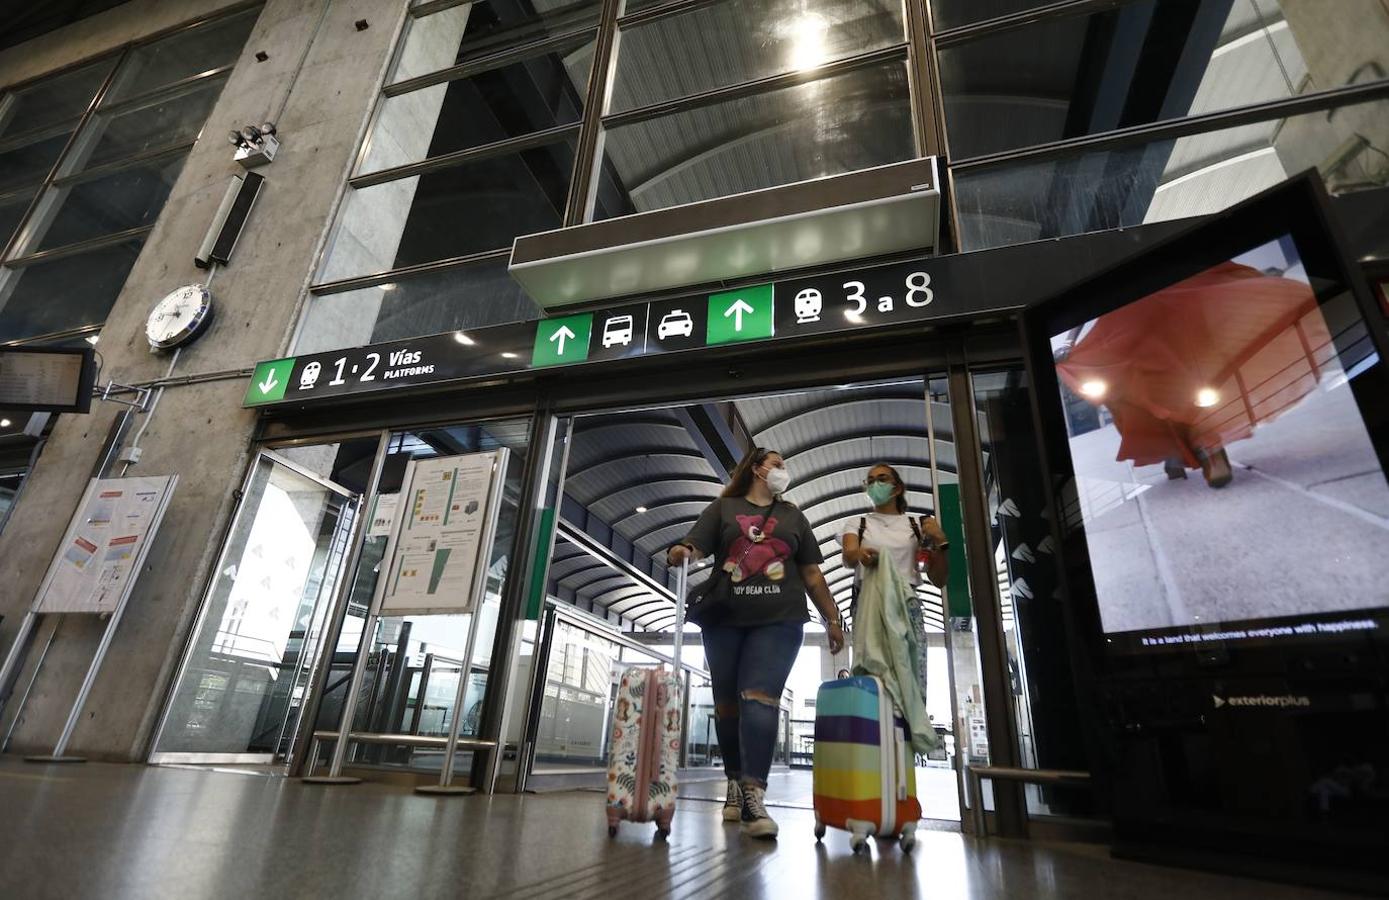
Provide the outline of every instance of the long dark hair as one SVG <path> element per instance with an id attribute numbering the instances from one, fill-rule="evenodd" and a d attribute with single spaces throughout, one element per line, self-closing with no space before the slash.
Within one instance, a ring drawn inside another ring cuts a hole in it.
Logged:
<path id="1" fill-rule="evenodd" d="M 870 467 L 868 471 L 871 473 L 874 469 L 881 468 L 886 469 L 891 476 L 895 485 L 901 488 L 902 492 L 895 497 L 897 511 L 900 513 L 906 513 L 909 506 L 906 495 L 906 486 L 904 481 L 898 472 L 892 465 L 880 462 Z"/>
<path id="2" fill-rule="evenodd" d="M 751 488 L 755 475 L 754 471 L 757 466 L 762 464 L 768 456 L 779 452 L 773 449 L 760 447 L 754 447 L 748 451 L 732 471 L 729 483 L 721 493 L 721 497 L 730 498 L 745 497 Z"/>

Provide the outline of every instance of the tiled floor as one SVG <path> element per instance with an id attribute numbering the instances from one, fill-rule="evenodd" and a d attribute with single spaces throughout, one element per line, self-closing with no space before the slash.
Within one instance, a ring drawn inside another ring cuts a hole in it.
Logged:
<path id="1" fill-rule="evenodd" d="M 888 841 L 855 858 L 841 832 L 815 843 L 810 811 L 778 808 L 783 835 L 777 843 L 752 842 L 721 822 L 717 803 L 683 799 L 669 841 L 654 841 L 652 826 L 624 826 L 616 839 L 607 838 L 601 798 L 587 792 L 518 796 L 432 798 L 382 784 L 322 788 L 280 778 L 183 769 L 91 764 L 70 767 L 27 765 L 7 757 L 0 764 L 0 898 L 142 898 L 456 898 L 794 897 L 975 898 L 1181 898 L 1185 900 L 1291 900 L 1332 895 L 1260 882 L 1112 860 L 1101 847 L 976 840 L 948 831 L 924 831 L 910 856 Z"/>

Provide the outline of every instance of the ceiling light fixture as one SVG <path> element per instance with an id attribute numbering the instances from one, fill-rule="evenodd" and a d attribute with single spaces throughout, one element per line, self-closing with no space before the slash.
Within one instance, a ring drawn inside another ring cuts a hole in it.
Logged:
<path id="1" fill-rule="evenodd" d="M 8 427 L 13 423 L 7 418 L 0 418 L 0 428 Z"/>
<path id="2" fill-rule="evenodd" d="M 456 331 L 454 334 L 454 339 L 459 343 L 466 346 L 471 346 L 475 345 L 476 341 L 462 331 Z"/>
<path id="3" fill-rule="evenodd" d="M 88 343 L 94 346 L 99 342 L 99 334 L 93 334 L 85 339 Z"/>
<path id="4" fill-rule="evenodd" d="M 1199 408 L 1208 408 L 1216 405 L 1220 399 L 1218 392 L 1212 388 L 1203 388 L 1197 391 L 1195 403 Z"/>
<path id="5" fill-rule="evenodd" d="M 827 34 L 829 26 L 825 18 L 815 14 L 805 14 L 795 18 L 786 26 L 785 35 L 791 43 L 790 54 L 790 66 L 797 71 L 807 71 L 817 68 L 825 63 L 829 57 Z"/>
<path id="6" fill-rule="evenodd" d="M 519 354 L 512 352 L 508 351 L 500 354 L 503 358 L 510 359 L 514 359 L 518 358 Z"/>
<path id="7" fill-rule="evenodd" d="M 635 509 L 636 513 L 640 514 L 645 513 L 649 510 L 646 506 L 637 506 Z"/>

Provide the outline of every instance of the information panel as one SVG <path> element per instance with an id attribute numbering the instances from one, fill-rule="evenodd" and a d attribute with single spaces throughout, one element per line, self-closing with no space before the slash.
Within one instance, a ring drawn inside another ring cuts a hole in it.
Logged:
<path id="1" fill-rule="evenodd" d="M 171 475 L 93 480 L 50 568 L 34 610 L 39 613 L 109 613 L 115 610 L 133 583 L 147 547 L 154 536 L 177 479 Z"/>
<path id="2" fill-rule="evenodd" d="M 479 566 L 490 556 L 490 546 L 485 546 L 489 517 L 496 513 L 489 507 L 495 479 L 502 476 L 505 450 L 414 461 L 408 467 L 396 511 L 395 540 L 381 606 L 382 614 L 466 613 L 472 610 Z"/>
<path id="3" fill-rule="evenodd" d="M 34 411 L 73 412 L 87 412 L 90 406 L 95 378 L 94 350 L 90 349 L 0 348 L 0 407 Z"/>

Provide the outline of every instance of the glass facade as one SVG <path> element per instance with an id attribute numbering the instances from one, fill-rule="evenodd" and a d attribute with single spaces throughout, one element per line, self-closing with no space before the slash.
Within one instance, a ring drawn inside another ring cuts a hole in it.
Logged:
<path id="1" fill-rule="evenodd" d="M 0 95 L 0 287 L 0 343 L 99 328 L 115 300 L 221 90 L 260 11 L 253 9 L 203 22 L 80 67 L 37 80 Z"/>

